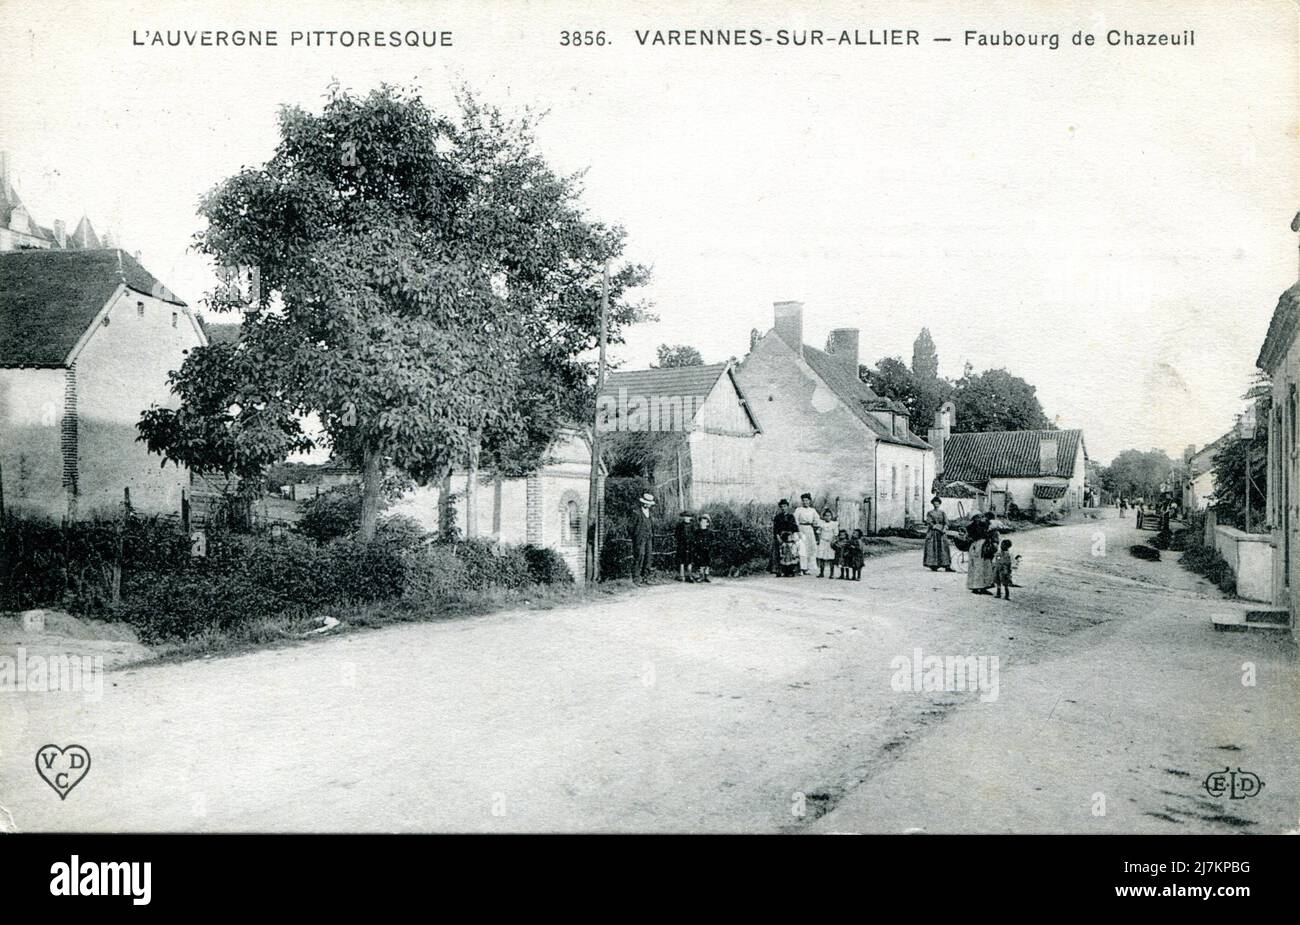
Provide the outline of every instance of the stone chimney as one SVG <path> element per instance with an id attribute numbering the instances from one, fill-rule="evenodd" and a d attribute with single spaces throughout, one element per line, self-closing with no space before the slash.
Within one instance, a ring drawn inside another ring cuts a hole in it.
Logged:
<path id="1" fill-rule="evenodd" d="M 841 364 L 845 373 L 854 381 L 859 380 L 859 330 L 855 328 L 839 328 L 831 331 L 829 339 L 829 353 Z"/>
<path id="2" fill-rule="evenodd" d="M 1058 441 L 1053 438 L 1040 438 L 1040 474 L 1053 474 L 1057 471 Z"/>
<path id="3" fill-rule="evenodd" d="M 11 157 L 8 151 L 0 150 L 0 195 L 4 195 L 11 186 Z"/>
<path id="4" fill-rule="evenodd" d="M 933 448 L 935 456 L 935 469 L 936 475 L 944 475 L 944 454 L 945 442 L 951 434 L 952 428 L 955 424 L 955 406 L 953 402 L 947 401 L 935 412 L 934 425 L 928 432 L 927 440 Z"/>
<path id="5" fill-rule="evenodd" d="M 54 236 L 60 248 L 67 248 L 66 223 L 61 219 L 56 219 L 53 223 L 53 230 Z"/>
<path id="6" fill-rule="evenodd" d="M 803 335 L 802 330 L 802 313 L 803 303 L 794 301 L 774 302 L 774 328 L 779 337 L 794 351 L 802 358 Z"/>

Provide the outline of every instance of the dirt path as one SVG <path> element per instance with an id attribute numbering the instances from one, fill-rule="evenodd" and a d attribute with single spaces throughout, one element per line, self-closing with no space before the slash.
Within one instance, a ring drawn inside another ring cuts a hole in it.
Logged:
<path id="1" fill-rule="evenodd" d="M 1207 618 L 1218 596 L 1170 563 L 1140 563 L 1127 558 L 1128 524 L 1110 520 L 1018 535 L 1024 588 L 1010 604 L 966 593 L 963 576 L 927 572 L 913 552 L 869 560 L 862 582 L 761 578 L 684 587 L 672 584 L 599 604 L 397 627 L 231 658 L 110 671 L 98 703 L 62 693 L 0 695 L 0 800 L 21 830 L 719 831 L 1081 828 L 1096 820 L 1077 811 L 1079 792 L 1110 792 L 1108 825 L 1226 826 L 1223 821 L 1171 822 L 1117 810 L 1132 797 L 1144 808 L 1192 800 L 1211 748 L 1236 744 L 1230 763 L 1260 772 L 1267 791 L 1236 815 L 1259 814 L 1253 832 L 1291 826 L 1297 801 L 1277 747 L 1297 691 L 1293 656 L 1252 637 L 1213 634 Z M 924 654 L 999 656 L 999 698 L 981 703 L 978 691 L 908 693 L 891 688 L 891 659 Z M 63 802 L 36 774 L 32 757 L 46 742 L 83 744 L 93 756 L 93 768 Z M 1256 659 L 1261 683 L 1246 696 L 1207 676 Z M 1099 528 L 1110 542 L 1110 556 L 1090 555 Z"/>

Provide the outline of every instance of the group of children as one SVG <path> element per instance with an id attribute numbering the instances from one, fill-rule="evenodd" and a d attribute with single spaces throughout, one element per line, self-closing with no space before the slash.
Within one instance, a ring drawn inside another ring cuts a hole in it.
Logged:
<path id="1" fill-rule="evenodd" d="M 697 523 L 693 523 L 694 517 L 690 510 L 682 510 L 675 531 L 676 559 L 679 573 L 678 580 L 689 583 L 699 582 L 710 583 L 713 535 L 709 515 L 701 513 Z"/>
<path id="2" fill-rule="evenodd" d="M 860 580 L 867 542 L 862 529 L 855 529 L 851 535 L 845 530 L 839 530 L 837 537 L 828 544 L 834 558 L 818 557 L 819 575 L 825 575 L 828 569 L 830 578 L 836 578 L 835 569 L 840 568 L 839 578 L 845 580 Z M 787 532 L 781 535 L 780 548 L 780 576 L 791 577 L 801 574 L 801 538 L 797 532 Z M 826 547 L 819 544 L 819 552 Z"/>

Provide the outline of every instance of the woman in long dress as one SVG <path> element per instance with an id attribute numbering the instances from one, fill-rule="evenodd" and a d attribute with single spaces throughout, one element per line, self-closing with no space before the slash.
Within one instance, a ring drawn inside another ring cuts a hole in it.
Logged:
<path id="1" fill-rule="evenodd" d="M 967 587 L 974 593 L 987 595 L 994 582 L 993 559 L 983 557 L 984 546 L 989 542 L 989 527 L 984 514 L 977 512 L 973 517 L 967 529 L 968 535 L 972 541 L 968 552 L 969 564 L 967 575 Z"/>
<path id="2" fill-rule="evenodd" d="M 800 567 L 803 574 L 809 574 L 815 563 L 817 546 L 815 527 L 820 524 L 821 519 L 812 504 L 812 496 L 806 493 L 801 496 L 801 506 L 795 511 L 795 519 L 800 536 Z"/>
<path id="3" fill-rule="evenodd" d="M 950 546 L 946 535 L 947 517 L 941 506 L 941 499 L 936 495 L 932 500 L 932 508 L 926 515 L 925 519 L 927 530 L 924 549 L 923 565 L 933 571 L 943 568 L 947 571 L 955 571 L 952 567 Z"/>
<path id="4" fill-rule="evenodd" d="M 832 545 L 838 536 L 839 528 L 837 517 L 833 509 L 827 507 L 823 513 L 821 522 L 818 528 L 819 534 L 816 553 L 819 577 L 825 577 L 826 568 L 830 570 L 830 578 L 835 578 L 835 569 L 836 551 Z"/>

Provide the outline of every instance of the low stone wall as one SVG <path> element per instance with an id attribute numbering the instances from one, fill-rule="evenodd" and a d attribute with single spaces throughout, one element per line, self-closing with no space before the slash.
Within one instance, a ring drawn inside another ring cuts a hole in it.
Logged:
<path id="1" fill-rule="evenodd" d="M 1246 533 L 1233 527 L 1216 525 L 1213 532 L 1215 548 L 1227 562 L 1236 576 L 1238 596 L 1248 600 L 1271 603 L 1272 593 L 1272 549 L 1271 536 L 1267 534 Z"/>

